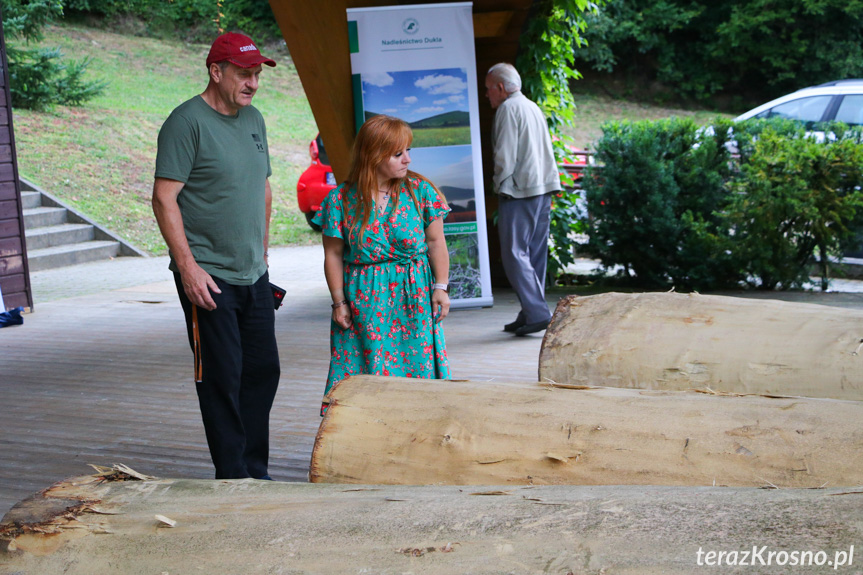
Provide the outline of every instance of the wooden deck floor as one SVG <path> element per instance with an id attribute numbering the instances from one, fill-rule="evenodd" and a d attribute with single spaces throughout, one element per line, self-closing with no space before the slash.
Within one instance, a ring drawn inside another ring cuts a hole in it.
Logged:
<path id="1" fill-rule="evenodd" d="M 168 478 L 211 478 L 212 470 L 190 374 L 191 360 L 181 313 L 171 281 L 38 304 L 35 313 L 26 315 L 24 325 L 0 330 L 0 516 L 20 500 L 66 477 L 91 473 L 88 464 L 109 465 L 121 462 L 143 473 Z M 289 277 L 277 280 L 288 289 L 287 306 L 278 311 L 276 327 L 283 373 L 271 420 L 271 476 L 280 481 L 306 481 L 310 455 L 319 422 L 318 411 L 328 364 L 329 297 L 322 278 L 294 280 Z M 510 292 L 495 293 L 494 308 L 455 311 L 445 323 L 448 348 L 455 378 L 478 380 L 535 380 L 542 334 L 518 339 L 499 330 L 516 316 L 516 299 Z"/>

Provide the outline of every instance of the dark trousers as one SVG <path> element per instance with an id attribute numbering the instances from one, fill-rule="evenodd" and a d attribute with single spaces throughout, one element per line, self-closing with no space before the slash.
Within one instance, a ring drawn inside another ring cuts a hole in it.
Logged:
<path id="1" fill-rule="evenodd" d="M 211 312 L 193 305 L 184 292 L 179 274 L 175 274 L 175 282 L 185 315 L 189 336 L 196 363 L 196 388 L 209 448 L 217 479 L 250 477 L 259 478 L 268 475 L 269 416 L 280 378 L 279 356 L 275 337 L 273 298 L 267 273 L 252 286 L 231 285 L 218 278 L 213 278 L 221 290 L 222 294 L 210 293 L 218 307 Z M 195 332 L 195 315 L 197 319 L 197 336 Z"/>

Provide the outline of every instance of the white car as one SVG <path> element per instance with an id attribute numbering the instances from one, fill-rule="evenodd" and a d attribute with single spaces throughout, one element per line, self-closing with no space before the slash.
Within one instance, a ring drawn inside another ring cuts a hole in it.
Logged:
<path id="1" fill-rule="evenodd" d="M 757 118 L 783 117 L 803 122 L 808 127 L 815 123 L 835 120 L 850 125 L 863 125 L 863 79 L 846 79 L 827 83 L 802 89 L 771 101 L 755 108 L 737 117 L 735 121 Z"/>

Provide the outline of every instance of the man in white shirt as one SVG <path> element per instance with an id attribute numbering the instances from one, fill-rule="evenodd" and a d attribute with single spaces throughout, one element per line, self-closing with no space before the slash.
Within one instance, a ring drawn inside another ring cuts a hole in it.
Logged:
<path id="1" fill-rule="evenodd" d="M 490 68 L 485 81 L 486 95 L 496 112 L 492 132 L 492 140 L 494 159 L 494 190 L 499 195 L 498 224 L 502 261 L 505 273 L 520 301 L 521 309 L 515 321 L 504 326 L 504 330 L 521 336 L 545 330 L 552 316 L 545 300 L 545 283 L 552 193 L 561 190 L 560 178 L 546 121 L 538 106 L 521 93 L 521 77 L 511 64 L 500 63 Z"/>

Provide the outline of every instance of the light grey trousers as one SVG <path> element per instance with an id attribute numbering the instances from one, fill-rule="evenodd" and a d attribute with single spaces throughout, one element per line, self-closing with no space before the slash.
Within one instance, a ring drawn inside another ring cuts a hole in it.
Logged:
<path id="1" fill-rule="evenodd" d="M 545 278 L 547 265 L 548 245 L 552 193 L 522 199 L 515 199 L 508 196 L 499 195 L 498 224 L 502 262 L 506 276 L 517 295 L 521 305 L 520 319 L 529 324 L 548 320 L 552 317 L 545 299 Z"/>

